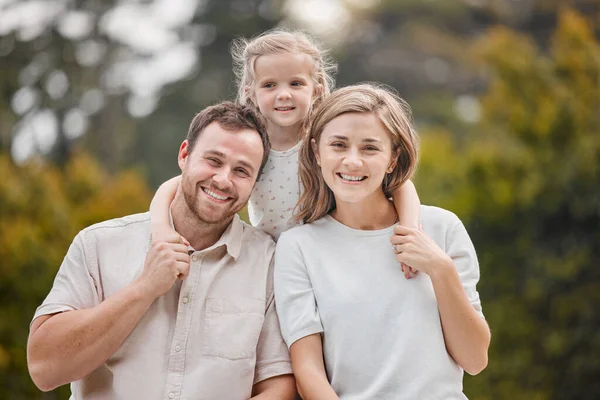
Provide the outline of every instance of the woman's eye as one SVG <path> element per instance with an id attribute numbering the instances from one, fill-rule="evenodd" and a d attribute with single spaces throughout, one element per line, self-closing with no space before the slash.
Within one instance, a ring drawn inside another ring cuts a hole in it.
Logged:
<path id="1" fill-rule="evenodd" d="M 368 151 L 376 151 L 380 150 L 376 147 L 372 146 L 369 146 L 365 147 L 365 150 Z"/>
<path id="2" fill-rule="evenodd" d="M 345 144 L 341 142 L 335 142 L 330 145 L 333 147 L 340 148 L 344 148 L 345 146 Z"/>

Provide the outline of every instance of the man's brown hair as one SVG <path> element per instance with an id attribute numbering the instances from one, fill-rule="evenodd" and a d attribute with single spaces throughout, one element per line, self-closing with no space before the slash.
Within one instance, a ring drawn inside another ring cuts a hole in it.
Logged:
<path id="1" fill-rule="evenodd" d="M 230 131 L 236 131 L 244 129 L 250 129 L 256 131 L 260 137 L 262 142 L 264 153 L 261 165 L 257 177 L 258 180 L 267 161 L 271 146 L 263 119 L 252 107 L 245 105 L 237 104 L 233 102 L 225 101 L 208 107 L 195 115 L 189 127 L 187 137 L 189 153 L 193 151 L 197 140 L 204 129 L 213 122 L 217 122 L 223 129 Z"/>

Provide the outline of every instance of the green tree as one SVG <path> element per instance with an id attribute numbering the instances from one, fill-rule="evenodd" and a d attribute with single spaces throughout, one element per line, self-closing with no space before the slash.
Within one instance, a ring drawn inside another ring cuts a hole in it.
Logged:
<path id="1" fill-rule="evenodd" d="M 61 170 L 41 160 L 33 160 L 23 167 L 15 166 L 8 154 L 0 154 L 0 221 L 0 316 L 0 398 L 17 400 L 49 398 L 68 398 L 68 385 L 45 395 L 36 389 L 29 377 L 26 362 L 26 344 L 30 321 L 37 306 L 41 304 L 52 284 L 54 277 L 75 234 L 84 227 L 103 220 L 147 210 L 151 195 L 141 175 L 132 169 L 110 177 L 92 158 L 84 154 L 76 154 Z"/>
<path id="2" fill-rule="evenodd" d="M 600 270 L 596 267 L 600 252 L 600 63 L 600 44 L 586 18 L 566 8 L 561 13 L 548 50 L 544 51 L 528 36 L 503 27 L 492 28 L 475 46 L 490 79 L 488 90 L 482 97 L 484 118 L 475 131 L 460 140 L 441 128 L 424 133 L 421 165 L 417 182 L 422 197 L 453 210 L 466 221 L 480 256 L 482 279 L 479 286 L 486 316 L 493 332 L 489 366 L 479 377 L 466 379 L 465 392 L 474 399 L 595 399 L 600 397 L 600 316 L 596 311 L 600 302 Z"/>

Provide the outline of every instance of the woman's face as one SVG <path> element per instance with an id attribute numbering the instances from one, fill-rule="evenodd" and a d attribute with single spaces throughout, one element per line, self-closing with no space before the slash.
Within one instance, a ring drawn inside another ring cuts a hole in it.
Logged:
<path id="1" fill-rule="evenodd" d="M 382 185 L 385 174 L 392 171 L 396 163 L 396 157 L 392 157 L 393 151 L 390 137 L 379 119 L 373 113 L 358 113 L 354 112 L 343 114 L 335 118 L 325 125 L 318 143 L 313 141 L 312 145 L 326 183 L 333 192 L 337 203 L 344 202 L 356 203 L 383 194 Z"/>

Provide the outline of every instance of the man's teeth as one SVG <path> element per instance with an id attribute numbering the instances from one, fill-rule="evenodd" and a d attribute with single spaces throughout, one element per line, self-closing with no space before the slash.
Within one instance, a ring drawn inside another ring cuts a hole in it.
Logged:
<path id="1" fill-rule="evenodd" d="M 362 176 L 352 176 L 344 174 L 340 174 L 340 175 L 342 178 L 342 179 L 350 181 L 361 181 L 366 177 Z"/>
<path id="2" fill-rule="evenodd" d="M 203 187 L 203 191 L 212 197 L 219 200 L 225 200 L 229 197 L 225 196 L 221 196 L 215 193 L 208 189 L 204 188 Z"/>

